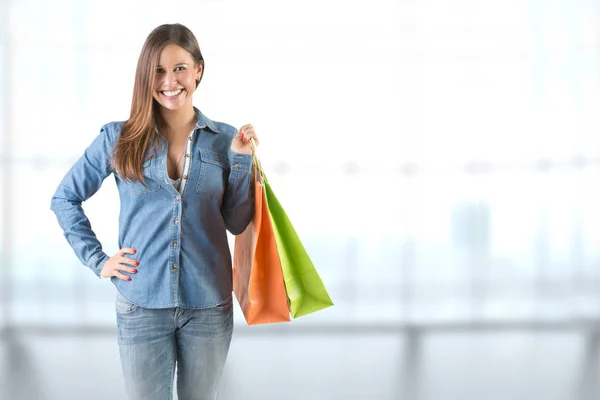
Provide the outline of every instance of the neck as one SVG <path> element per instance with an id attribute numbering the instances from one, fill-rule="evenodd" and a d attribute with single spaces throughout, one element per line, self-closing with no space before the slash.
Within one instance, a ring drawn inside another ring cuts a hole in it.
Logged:
<path id="1" fill-rule="evenodd" d="M 167 129 L 170 131 L 175 133 L 180 132 L 185 132 L 185 134 L 189 133 L 190 127 L 195 125 L 197 118 L 194 110 L 192 106 L 183 109 L 172 111 L 174 110 L 168 110 L 163 108 L 161 111 L 161 115 Z"/>

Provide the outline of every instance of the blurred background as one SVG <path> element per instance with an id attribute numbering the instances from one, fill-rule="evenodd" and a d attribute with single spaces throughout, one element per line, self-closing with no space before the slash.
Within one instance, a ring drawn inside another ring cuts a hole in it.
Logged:
<path id="1" fill-rule="evenodd" d="M 161 23 L 182 22 L 196 33 L 207 65 L 194 102 L 209 118 L 238 126 L 252 122 L 261 138 L 261 158 L 272 185 L 302 239 L 336 306 L 285 324 L 248 327 L 236 303 L 236 327 L 219 399 L 544 400 L 587 400 L 600 398 L 600 23 L 599 0 L 305 0 L 301 1 L 231 0 L 157 1 L 1 0 L 0 112 L 1 130 L 0 399 L 13 400 L 125 399 L 116 338 L 113 286 L 78 263 L 50 209 L 50 199 L 62 177 L 108 121 L 128 119 L 137 56 L 148 33 Z M 97 194 L 83 205 L 107 254 L 117 252 L 118 194 L 111 176 Z"/>

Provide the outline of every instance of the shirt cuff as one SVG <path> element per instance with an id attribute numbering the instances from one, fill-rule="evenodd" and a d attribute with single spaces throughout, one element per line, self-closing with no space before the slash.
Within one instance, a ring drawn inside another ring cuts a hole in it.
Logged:
<path id="1" fill-rule="evenodd" d="M 110 257 L 103 252 L 101 252 L 96 255 L 93 256 L 88 260 L 87 265 L 99 278 L 101 278 L 100 274 L 102 270 L 104 264 Z"/>
<path id="2" fill-rule="evenodd" d="M 230 157 L 230 167 L 232 171 L 239 172 L 249 172 L 252 167 L 252 161 L 253 157 L 252 154 L 244 154 L 235 152 L 231 152 Z"/>

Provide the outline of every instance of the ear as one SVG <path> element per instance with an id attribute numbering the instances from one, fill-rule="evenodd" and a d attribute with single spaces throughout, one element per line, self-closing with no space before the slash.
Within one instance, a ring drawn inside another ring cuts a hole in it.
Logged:
<path id="1" fill-rule="evenodd" d="M 198 83 L 201 79 L 203 74 L 203 63 L 198 63 L 196 67 L 196 80 Z"/>

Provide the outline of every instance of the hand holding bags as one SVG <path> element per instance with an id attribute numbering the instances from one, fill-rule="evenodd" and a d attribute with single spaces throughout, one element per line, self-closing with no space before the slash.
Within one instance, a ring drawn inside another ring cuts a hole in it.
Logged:
<path id="1" fill-rule="evenodd" d="M 254 153 L 254 182 L 256 193 L 255 215 L 251 223 L 244 232 L 235 238 L 234 253 L 234 292 L 243 311 L 248 325 L 264 323 L 290 321 L 289 312 L 295 318 L 315 312 L 333 305 L 332 301 L 312 262 L 284 210 L 276 197 L 265 176 L 252 141 Z"/>

